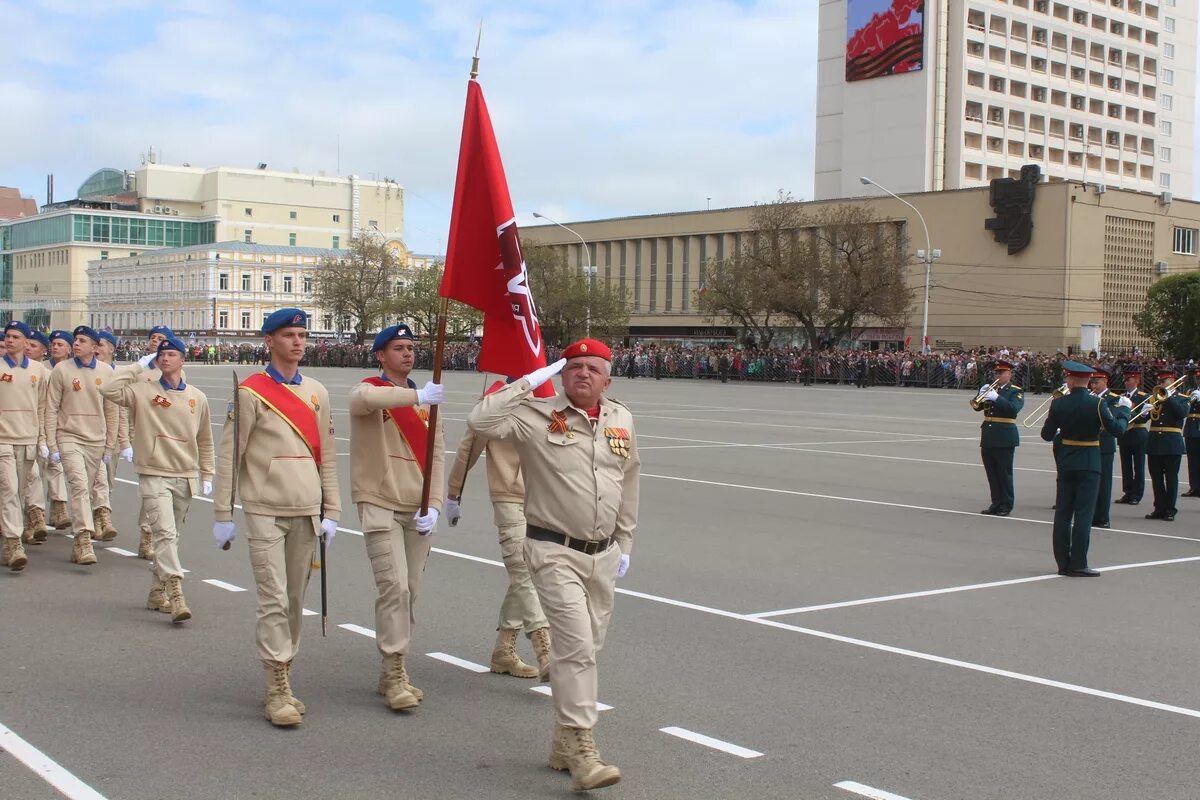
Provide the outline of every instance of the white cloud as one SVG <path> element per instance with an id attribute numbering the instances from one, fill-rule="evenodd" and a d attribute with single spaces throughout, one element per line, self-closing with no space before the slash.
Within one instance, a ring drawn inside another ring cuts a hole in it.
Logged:
<path id="1" fill-rule="evenodd" d="M 200 165 L 269 163 L 282 169 L 335 170 L 341 136 L 341 172 L 393 177 L 408 193 L 407 240 L 418 251 L 444 251 L 466 82 L 479 19 L 485 19 L 480 82 L 485 89 L 518 213 L 536 209 L 562 220 L 696 208 L 752 203 L 785 188 L 800 196 L 811 196 L 815 77 L 816 3 L 767 0 L 758 3 L 696 2 L 521 3 L 435 3 L 394 14 L 388 5 L 350 7 L 341 12 L 303 5 L 44 1 L 39 9 L 0 2 L 14 45 L 0 53 L 1 90 L 12 124 L 0 128 L 0 181 L 40 195 L 45 173 L 56 172 L 60 198 L 100 166 L 133 167 L 150 144 L 168 161 Z"/>

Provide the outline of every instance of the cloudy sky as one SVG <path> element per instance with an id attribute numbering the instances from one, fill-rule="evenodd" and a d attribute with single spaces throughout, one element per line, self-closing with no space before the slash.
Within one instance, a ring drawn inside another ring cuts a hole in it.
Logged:
<path id="1" fill-rule="evenodd" d="M 336 172 L 343 174 L 398 179 L 407 193 L 406 241 L 417 252 L 444 254 L 467 77 L 478 23 L 484 21 L 481 76 L 520 220 L 534 210 L 561 220 L 705 208 L 749 204 L 785 190 L 811 198 L 815 94 L 816 0 L 660 0 L 356 1 L 346 2 L 192 0 L 0 0 L 6 44 L 0 50 L 0 91 L 7 119 L 0 129 L 0 181 L 44 201 L 46 173 L 56 174 L 56 196 L 62 200 L 98 167 L 135 168 L 150 145 L 169 163 L 252 166 L 263 160 L 275 168 Z"/>

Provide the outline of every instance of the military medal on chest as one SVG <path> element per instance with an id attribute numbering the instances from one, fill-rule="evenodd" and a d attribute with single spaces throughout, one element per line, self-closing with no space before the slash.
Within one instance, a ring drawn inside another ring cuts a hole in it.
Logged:
<path id="1" fill-rule="evenodd" d="M 625 459 L 630 459 L 630 435 L 628 430 L 623 428 L 605 427 L 604 432 L 611 450 L 617 455 Z"/>
<path id="2" fill-rule="evenodd" d="M 172 405 L 171 401 L 161 394 L 156 394 L 152 401 L 152 405 L 160 407 L 164 409 L 168 408 Z"/>
<path id="3" fill-rule="evenodd" d="M 72 380 L 72 385 L 73 391 L 78 392 L 82 390 L 82 386 L 80 381 L 77 377 Z"/>
<path id="4" fill-rule="evenodd" d="M 551 421 L 547 429 L 549 433 L 565 434 L 570 435 L 567 419 L 565 412 L 554 409 L 551 413 Z"/>
<path id="5" fill-rule="evenodd" d="M 7 372 L 0 376 L 0 382 L 9 383 L 13 382 L 13 375 Z"/>

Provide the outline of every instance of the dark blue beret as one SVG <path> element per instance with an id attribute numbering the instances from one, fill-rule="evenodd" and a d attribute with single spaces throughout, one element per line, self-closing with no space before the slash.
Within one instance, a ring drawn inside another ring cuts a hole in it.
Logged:
<path id="1" fill-rule="evenodd" d="M 167 336 L 168 337 L 159 344 L 156 352 L 161 353 L 165 350 L 176 350 L 186 357 L 187 349 L 185 343 L 180 339 L 172 334 Z"/>
<path id="2" fill-rule="evenodd" d="M 262 326 L 262 333 L 269 334 L 286 327 L 307 327 L 307 314 L 299 308 L 284 308 L 274 312 L 265 319 Z"/>
<path id="3" fill-rule="evenodd" d="M 69 331 L 59 329 L 60 330 L 53 330 L 49 336 L 49 341 L 53 341 L 55 339 L 61 339 L 69 344 L 73 344 L 74 338 Z"/>
<path id="4" fill-rule="evenodd" d="M 107 341 L 112 345 L 114 349 L 118 347 L 119 343 L 115 335 L 107 331 L 99 331 L 100 340 Z"/>
<path id="5" fill-rule="evenodd" d="M 31 337 L 33 335 L 30 327 L 24 321 L 10 321 L 5 327 L 5 332 L 11 330 L 15 330 L 19 332 L 27 338 Z"/>
<path id="6" fill-rule="evenodd" d="M 92 339 L 95 343 L 99 344 L 100 340 L 100 335 L 92 328 L 86 325 L 82 325 L 76 327 L 73 331 L 73 337 L 84 336 Z"/>
<path id="7" fill-rule="evenodd" d="M 404 339 L 413 340 L 415 338 L 409 326 L 402 324 L 397 324 L 384 329 L 378 333 L 374 340 L 372 351 L 376 352 L 384 348 L 390 341 L 398 339 Z"/>
<path id="8" fill-rule="evenodd" d="M 173 332 L 167 325 L 156 325 L 151 328 L 149 332 L 149 336 L 152 336 L 156 334 L 161 334 L 169 338 L 174 336 Z"/>
<path id="9" fill-rule="evenodd" d="M 44 332 L 36 331 L 32 333 L 31 338 L 39 342 L 48 350 L 50 345 L 49 339 Z"/>

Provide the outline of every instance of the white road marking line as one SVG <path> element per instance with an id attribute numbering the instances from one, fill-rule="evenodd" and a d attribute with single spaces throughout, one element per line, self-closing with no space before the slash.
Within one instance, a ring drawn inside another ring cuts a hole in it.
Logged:
<path id="1" fill-rule="evenodd" d="M 0 749 L 10 754 L 63 795 L 70 800 L 106 800 L 105 797 L 4 725 L 0 723 Z"/>
<path id="2" fill-rule="evenodd" d="M 231 592 L 243 592 L 247 589 L 216 579 L 203 579 L 202 582 L 225 590 Z"/>
<path id="3" fill-rule="evenodd" d="M 350 623 L 338 624 L 339 628 L 368 637 L 373 639 L 376 638 L 376 633 L 374 630 Z"/>
<path id="4" fill-rule="evenodd" d="M 792 446 L 779 446 L 777 449 L 799 452 L 825 454 L 899 461 L 970 467 L 983 468 L 981 463 L 918 458 L 866 453 L 859 453 L 847 451 L 832 451 Z M 1014 471 L 1025 471 L 1041 473 L 1056 474 L 1056 470 L 1014 466 Z M 876 443 L 903 443 L 901 442 L 872 442 Z M 1113 480 L 1117 480 L 1121 477 L 1117 475 Z M 972 441 L 977 437 L 968 437 Z"/>
<path id="5" fill-rule="evenodd" d="M 918 439 L 926 437 L 930 434 L 916 433 L 907 433 L 900 431 L 885 431 L 859 428 L 851 429 L 838 428 L 821 425 L 794 425 L 779 423 L 758 422 L 741 420 L 718 420 L 721 426 L 734 425 L 802 430 L 828 431 L 837 432 L 905 436 Z M 637 417 L 675 421 L 698 422 L 711 427 L 715 420 L 709 419 L 671 416 L 641 413 Z"/>
<path id="6" fill-rule="evenodd" d="M 834 787 L 874 800 L 910 800 L 902 796 L 853 781 L 842 781 L 833 785 Z"/>
<path id="7" fill-rule="evenodd" d="M 438 652 L 434 652 L 425 654 L 429 657 L 477 673 L 487 673 L 491 671 L 488 667 L 444 653 Z"/>
<path id="8" fill-rule="evenodd" d="M 659 728 L 660 731 L 676 737 L 747 759 L 761 757 L 763 753 L 743 747 L 682 728 L 674 726 Z"/>
<path id="9" fill-rule="evenodd" d="M 942 437 L 938 436 L 919 439 L 888 439 L 829 441 L 755 444 L 751 443 L 711 442 L 695 444 L 673 445 L 638 445 L 639 451 L 673 449 L 742 448 L 755 448 L 801 452 L 828 452 L 815 450 L 809 451 L 802 449 L 810 445 L 836 445 L 859 444 L 900 443 L 904 444 L 937 441 L 954 441 L 968 438 L 973 441 L 976 437 Z M 676 437 L 663 437 L 639 435 L 639 439 L 672 439 Z"/>
<path id="10" fill-rule="evenodd" d="M 116 547 L 110 546 L 103 548 L 107 551 L 112 552 L 118 555 L 128 557 L 136 557 L 136 553 Z"/>
<path id="11" fill-rule="evenodd" d="M 907 509 L 969 516 L 996 521 L 1025 522 L 1048 525 L 1053 525 L 1053 521 L 1009 516 L 1005 517 L 982 515 L 971 511 L 923 506 L 885 501 L 823 494 L 801 491 L 706 480 L 642 472 L 641 477 L 659 479 L 729 488 L 819 499 L 832 500 Z M 1099 530 L 1109 533 L 1120 533 L 1150 537 L 1197 542 L 1200 538 L 1196 537 L 1179 536 L 1113 528 Z"/>
<path id="12" fill-rule="evenodd" d="M 530 688 L 530 691 L 550 697 L 553 696 L 551 687 L 545 684 L 541 684 Z M 598 711 L 612 710 L 614 707 L 610 705 L 597 701 L 596 705 Z"/>
<path id="13" fill-rule="evenodd" d="M 318 616 L 318 612 L 311 610 L 305 607 L 302 611 L 302 616 Z"/>
<path id="14" fill-rule="evenodd" d="M 836 609 L 908 599 L 946 594 L 1050 580 L 1062 577 L 1056 574 L 1048 574 L 1015 579 L 1003 580 L 882 596 L 846 601 L 800 607 L 775 611 L 761 612 L 745 615 L 749 617 L 762 619 L 788 615 Z M 1118 565 L 1097 568 L 1097 571 L 1103 572 L 1200 561 L 1200 556 L 1187 557 Z"/>

